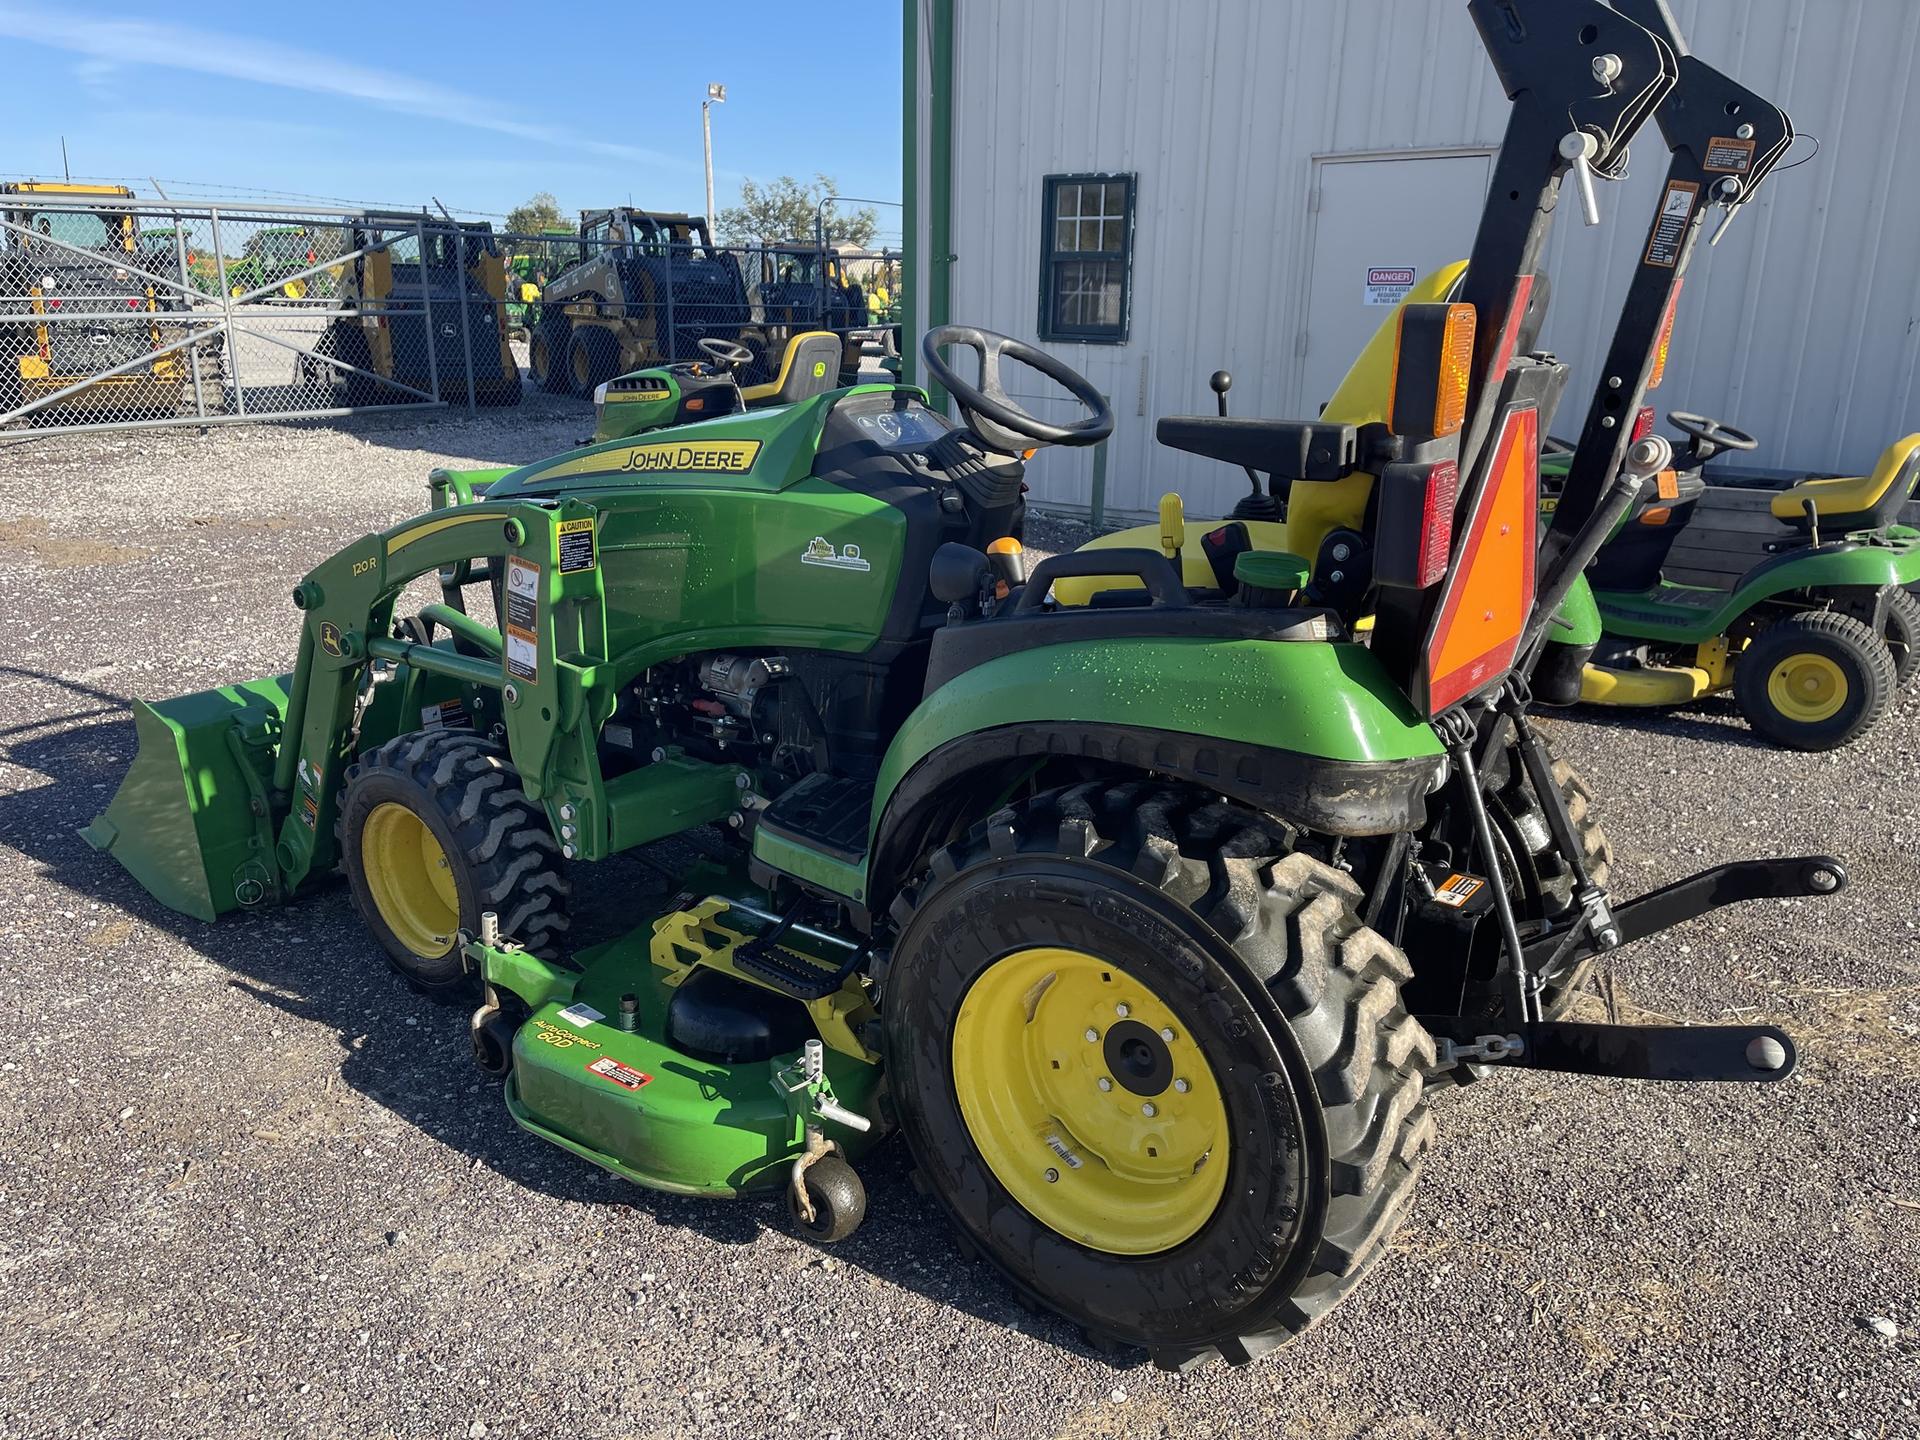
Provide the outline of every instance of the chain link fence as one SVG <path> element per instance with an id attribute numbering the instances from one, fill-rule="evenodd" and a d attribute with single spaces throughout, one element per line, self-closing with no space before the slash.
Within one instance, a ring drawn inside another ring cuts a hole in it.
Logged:
<path id="1" fill-rule="evenodd" d="M 843 379 L 889 351 L 900 268 L 897 249 L 857 251 L 808 241 L 739 247 L 713 246 L 696 220 L 604 211 L 576 233 L 509 234 L 427 213 L 248 208 L 42 193 L 0 189 L 0 431 L 85 430 L 331 416 L 366 410 L 519 404 L 524 362 L 539 390 L 588 398 L 598 384 L 635 368 L 700 358 L 702 338 L 745 344 L 753 356 L 742 383 L 775 379 L 788 341 L 802 331 L 830 329 L 844 338 Z"/>

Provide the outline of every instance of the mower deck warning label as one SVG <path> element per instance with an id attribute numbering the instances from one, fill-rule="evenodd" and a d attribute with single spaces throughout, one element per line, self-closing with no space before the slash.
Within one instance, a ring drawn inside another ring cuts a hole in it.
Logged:
<path id="1" fill-rule="evenodd" d="M 519 556 L 509 556 L 507 563 L 505 590 L 505 663 L 508 674 L 531 683 L 537 679 L 537 644 L 540 566 Z"/>
<path id="2" fill-rule="evenodd" d="M 652 1077 L 609 1056 L 602 1056 L 585 1065 L 588 1071 L 630 1090 L 637 1090 L 650 1082 Z"/>
<path id="3" fill-rule="evenodd" d="M 1644 263 L 1669 268 L 1676 266 L 1692 216 L 1699 189 L 1697 183 L 1675 180 L 1669 183 L 1649 240 Z"/>
<path id="4" fill-rule="evenodd" d="M 596 563 L 595 548 L 595 521 L 591 516 L 560 521 L 558 528 L 558 570 L 564 574 L 592 569 Z"/>

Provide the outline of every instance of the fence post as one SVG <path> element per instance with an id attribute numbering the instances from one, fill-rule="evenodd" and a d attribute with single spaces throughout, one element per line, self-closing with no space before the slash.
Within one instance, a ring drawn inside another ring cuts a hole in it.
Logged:
<path id="1" fill-rule="evenodd" d="M 458 285 L 459 307 L 467 396 L 467 405 L 470 415 L 477 414 L 476 384 L 471 333 L 471 305 L 467 296 L 468 275 L 465 236 L 460 229 L 449 222 L 449 227 L 445 233 L 456 258 L 454 270 Z M 425 283 L 426 270 L 423 262 L 422 278 Z"/>
<path id="2" fill-rule="evenodd" d="M 236 415 L 245 416 L 246 408 L 238 332 L 235 328 L 232 300 L 218 208 L 209 206 L 210 223 L 223 318 L 222 328 L 226 338 L 231 372 L 231 389 Z"/>
<path id="3" fill-rule="evenodd" d="M 677 332 L 675 320 L 675 290 L 673 266 L 674 247 L 670 238 L 665 248 L 666 312 L 667 324 L 665 345 L 662 351 L 663 362 L 670 363 L 679 358 L 677 352 Z M 655 326 L 658 330 L 658 307 L 656 302 Z"/>
<path id="4" fill-rule="evenodd" d="M 437 333 L 434 327 L 431 303 L 431 288 L 427 282 L 426 213 L 424 208 L 416 225 L 417 252 L 420 272 L 423 324 L 428 354 L 430 404 L 443 403 L 439 383 L 437 359 Z M 396 376 L 400 370 L 397 353 L 393 358 L 393 370 Z M 389 312 L 394 307 L 391 291 L 386 302 Z M 394 334 L 389 320 L 389 334 Z"/>
<path id="5" fill-rule="evenodd" d="M 184 237 L 184 220 L 176 213 L 173 217 L 176 260 L 181 282 L 181 300 L 187 316 L 187 328 L 191 334 L 193 325 L 194 303 L 192 297 L 194 293 L 188 268 Z M 199 345 L 188 346 L 187 355 L 192 377 L 197 417 L 204 419 L 206 414 L 199 360 Z"/>

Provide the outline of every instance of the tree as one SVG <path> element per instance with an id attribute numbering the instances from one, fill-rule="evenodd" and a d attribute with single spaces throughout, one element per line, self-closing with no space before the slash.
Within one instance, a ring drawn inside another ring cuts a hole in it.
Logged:
<path id="1" fill-rule="evenodd" d="M 555 196 L 548 192 L 539 192 L 509 213 L 506 219 L 506 231 L 513 234 L 534 235 L 548 229 L 564 227 L 567 223 L 560 210 Z"/>
<path id="2" fill-rule="evenodd" d="M 728 244 L 769 243 L 792 240 L 812 241 L 815 234 L 815 221 L 822 200 L 839 194 L 835 180 L 818 172 L 806 185 L 788 175 L 763 185 L 749 178 L 741 183 L 739 204 L 723 209 L 715 219 L 721 240 Z M 828 243 L 849 243 L 865 249 L 878 231 L 878 216 L 871 207 L 851 211 L 830 204 L 822 214 Z"/>

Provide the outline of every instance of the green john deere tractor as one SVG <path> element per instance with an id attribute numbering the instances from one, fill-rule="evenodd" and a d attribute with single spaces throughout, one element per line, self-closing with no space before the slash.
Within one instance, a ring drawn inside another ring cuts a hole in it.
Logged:
<path id="1" fill-rule="evenodd" d="M 1675 1080 L 1777 1081 L 1795 1066 L 1791 1039 L 1770 1025 L 1662 1027 L 1575 1022 L 1565 1012 L 1597 956 L 1734 900 L 1837 893 L 1846 874 L 1830 856 L 1736 862 L 1616 904 L 1587 783 L 1553 755 L 1529 717 L 1533 693 L 1575 680 L 1598 635 L 1554 623 L 1586 563 L 1651 472 L 1624 426 L 1574 470 L 1545 535 L 1536 526 L 1537 453 L 1567 368 L 1517 340 L 1562 179 L 1618 175 L 1635 130 L 1657 118 L 1675 183 L 1698 185 L 1714 121 L 1737 105 L 1757 140 L 1743 195 L 1698 204 L 1640 261 L 1616 339 L 1623 383 L 1596 389 L 1593 415 L 1632 414 L 1648 377 L 1663 312 L 1709 209 L 1750 197 L 1791 137 L 1785 114 L 1689 55 L 1658 0 L 1471 0 L 1468 8 L 1514 106 L 1460 301 L 1404 304 L 1388 324 L 1372 393 L 1310 421 L 1168 416 L 1163 442 L 1261 472 L 1292 496 L 1276 543 L 1226 524 L 1199 540 L 1205 584 L 1145 546 L 1023 559 L 1023 460 L 1036 446 L 1096 444 L 1114 421 L 1097 389 L 1056 359 L 1015 339 L 951 325 L 925 337 L 927 366 L 960 406 L 956 426 L 911 385 L 862 385 L 602 443 L 521 468 L 434 474 L 432 510 L 347 546 L 295 586 L 301 638 L 292 672 L 135 708 L 141 754 L 90 837 L 168 905 L 197 917 L 293 901 L 341 871 L 372 937 L 413 985 L 470 1006 L 474 1051 L 519 1124 L 611 1173 L 679 1194 L 781 1193 L 805 1235 L 843 1240 L 868 1204 L 853 1164 L 894 1129 L 957 1230 L 1031 1300 L 1167 1366 L 1254 1358 L 1304 1329 L 1352 1290 L 1403 1221 L 1433 1130 L 1424 1088 L 1516 1068 Z M 627 936 L 572 952 L 568 908 L 594 862 L 699 827 L 731 841 Z M 1067 424 L 1030 415 L 1010 397 L 1011 363 L 1062 384 L 1085 412 Z M 443 599 L 397 616 L 408 583 L 437 574 Z M 1118 575 L 1083 604 L 1062 604 L 1055 582 Z M 977 379 L 946 360 L 952 346 L 978 352 Z"/>

